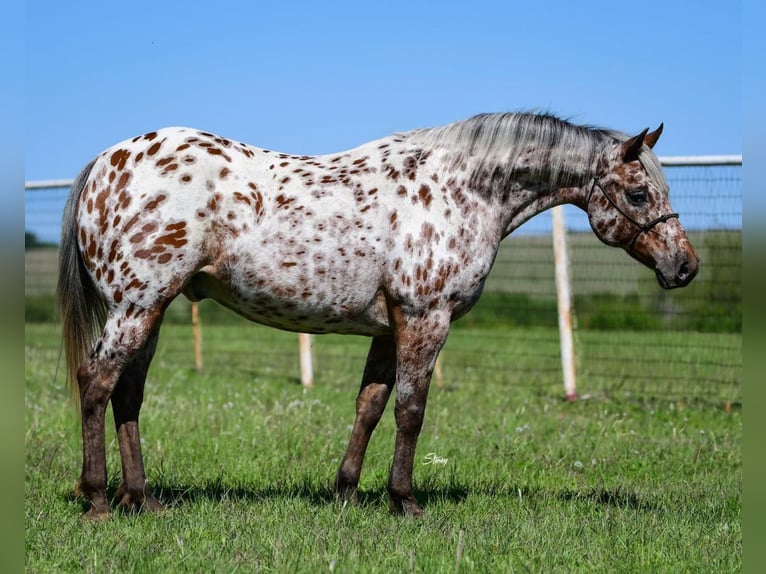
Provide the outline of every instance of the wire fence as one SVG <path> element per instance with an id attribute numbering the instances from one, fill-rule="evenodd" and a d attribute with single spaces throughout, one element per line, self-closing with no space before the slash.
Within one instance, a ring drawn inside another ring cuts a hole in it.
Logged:
<path id="1" fill-rule="evenodd" d="M 575 353 L 580 395 L 618 394 L 627 396 L 719 401 L 728 405 L 742 402 L 742 337 L 741 281 L 742 203 L 741 165 L 674 166 L 668 161 L 665 169 L 674 210 L 678 211 L 702 262 L 699 274 L 689 287 L 672 291 L 661 290 L 652 272 L 629 258 L 624 251 L 603 246 L 590 231 L 586 214 L 568 205 L 565 210 L 575 328 Z M 456 323 L 442 355 L 442 377 L 446 387 L 469 377 L 503 377 L 511 384 L 525 384 L 561 393 L 561 369 L 550 215 L 539 214 L 503 242 L 481 299 L 473 311 Z M 68 189 L 62 186 L 29 189 L 25 192 L 27 322 L 50 326 L 51 340 L 56 341 L 53 298 L 57 273 L 57 248 L 60 220 Z M 295 344 L 286 344 L 285 335 L 241 320 L 212 303 L 204 302 L 200 308 L 205 368 L 232 369 L 232 376 L 242 376 L 243 366 L 254 352 L 269 353 L 275 365 L 268 375 L 299 378 L 298 336 L 291 335 Z M 317 385 L 324 377 L 359 376 L 368 346 L 362 338 L 323 336 L 312 339 Z M 179 300 L 169 308 L 161 342 L 162 359 L 184 368 L 194 365 L 189 302 Z"/>

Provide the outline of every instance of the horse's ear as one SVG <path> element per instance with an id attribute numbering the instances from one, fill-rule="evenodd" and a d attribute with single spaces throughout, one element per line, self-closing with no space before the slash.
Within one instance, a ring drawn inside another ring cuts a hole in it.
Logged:
<path id="1" fill-rule="evenodd" d="M 655 131 L 649 133 L 645 136 L 644 143 L 646 145 L 650 148 L 654 147 L 663 131 L 664 124 L 662 122 Z"/>
<path id="2" fill-rule="evenodd" d="M 640 149 L 643 144 L 649 128 L 645 128 L 642 132 L 622 143 L 621 148 L 621 154 L 624 162 L 630 162 L 638 159 Z"/>

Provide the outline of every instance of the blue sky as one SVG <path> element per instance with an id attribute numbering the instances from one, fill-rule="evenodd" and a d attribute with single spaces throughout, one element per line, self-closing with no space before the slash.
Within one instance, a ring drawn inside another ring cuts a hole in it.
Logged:
<path id="1" fill-rule="evenodd" d="M 639 2 L 449 2 L 390 1 L 386 2 L 137 2 L 27 2 L 26 52 L 25 179 L 72 178 L 91 157 L 115 142 L 166 125 L 190 125 L 260 146 L 292 153 L 325 153 L 346 149 L 397 130 L 444 124 L 480 112 L 539 108 L 582 122 L 634 132 L 664 122 L 666 129 L 656 151 L 661 155 L 742 153 L 742 10 L 740 2 L 682 2 L 650 0 Z"/>

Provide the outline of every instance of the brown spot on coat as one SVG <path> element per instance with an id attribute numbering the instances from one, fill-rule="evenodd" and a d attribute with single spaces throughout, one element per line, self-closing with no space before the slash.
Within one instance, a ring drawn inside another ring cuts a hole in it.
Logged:
<path id="1" fill-rule="evenodd" d="M 122 170 L 125 166 L 127 161 L 131 154 L 128 150 L 121 149 L 114 152 L 111 157 L 110 164 L 118 169 L 116 170 Z"/>
<path id="2" fill-rule="evenodd" d="M 403 166 L 403 173 L 408 179 L 413 180 L 416 178 L 417 168 L 417 160 L 413 156 L 409 156 L 404 159 Z"/>
<path id="3" fill-rule="evenodd" d="M 111 244 L 108 256 L 108 262 L 112 264 L 115 260 L 117 256 L 118 242 L 118 240 L 114 239 Z"/>
<path id="4" fill-rule="evenodd" d="M 292 203 L 296 201 L 296 197 L 288 197 L 283 194 L 280 194 L 275 198 L 279 208 L 288 209 Z"/>
<path id="5" fill-rule="evenodd" d="M 218 155 L 224 158 L 226 161 L 231 162 L 231 158 L 219 148 L 211 145 L 211 147 L 207 147 L 207 152 L 211 155 Z M 201 147 L 204 144 L 200 144 Z"/>
<path id="6" fill-rule="evenodd" d="M 244 194 L 238 191 L 234 191 L 234 197 L 235 201 L 237 201 L 245 203 L 248 205 L 252 204 L 251 198 Z"/>
<path id="7" fill-rule="evenodd" d="M 157 161 L 156 163 L 157 167 L 161 167 L 166 165 L 174 161 L 175 157 L 176 156 L 170 155 L 158 160 Z"/>
<path id="8" fill-rule="evenodd" d="M 400 171 L 399 171 L 389 164 L 386 168 L 386 175 L 391 179 L 394 181 L 397 181 L 401 175 Z"/>
<path id="9" fill-rule="evenodd" d="M 211 211 L 215 212 L 218 208 L 218 203 L 222 200 L 222 196 L 220 193 L 216 193 L 207 201 L 207 206 Z"/>
<path id="10" fill-rule="evenodd" d="M 433 197 L 429 186 L 423 183 L 419 189 L 418 196 L 427 209 L 429 207 L 432 201 Z"/>
<path id="11" fill-rule="evenodd" d="M 263 215 L 264 211 L 263 200 L 263 196 L 259 191 L 255 191 L 250 194 L 254 201 L 254 206 L 256 214 L 259 218 Z"/>
<path id="12" fill-rule="evenodd" d="M 128 171 L 121 173 L 121 174 L 115 188 L 115 193 L 121 192 L 127 185 L 131 178 L 131 173 Z M 123 208 L 127 207 L 130 202 L 130 198 L 126 193 L 123 198 L 121 194 L 121 203 Z"/>
<path id="13" fill-rule="evenodd" d="M 157 208 L 158 205 L 167 199 L 167 196 L 163 194 L 159 194 L 159 195 L 145 205 L 145 211 L 151 211 Z"/>
<path id="14" fill-rule="evenodd" d="M 424 243 L 429 243 L 434 239 L 435 235 L 435 228 L 431 223 L 424 222 L 421 227 L 421 238 Z"/>

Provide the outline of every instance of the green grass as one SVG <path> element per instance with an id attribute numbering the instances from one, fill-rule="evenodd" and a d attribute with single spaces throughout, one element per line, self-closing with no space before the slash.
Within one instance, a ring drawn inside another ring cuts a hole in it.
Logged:
<path id="1" fill-rule="evenodd" d="M 205 369 L 195 373 L 188 326 L 166 325 L 149 378 L 142 420 L 143 447 L 150 483 L 168 510 L 156 515 L 115 514 L 108 523 L 91 524 L 81 520 L 83 502 L 70 496 L 81 465 L 79 419 L 68 404 L 61 371 L 57 374 L 60 340 L 53 325 L 26 325 L 26 567 L 28 571 L 147 572 L 527 572 L 654 572 L 739 571 L 741 567 L 741 336 L 735 334 L 579 332 L 580 391 L 588 400 L 564 403 L 557 363 L 546 358 L 559 345 L 555 329 L 515 330 L 455 329 L 443 353 L 444 389 L 433 386 L 416 457 L 415 490 L 428 515 L 422 520 L 403 519 L 389 513 L 385 485 L 393 447 L 394 420 L 389 407 L 371 442 L 361 480 L 361 507 L 345 507 L 335 500 L 330 487 L 347 439 L 368 340 L 354 337 L 322 337 L 315 339 L 316 386 L 307 392 L 298 384 L 296 335 L 244 324 L 204 327 Z M 106 429 L 110 491 L 119 483 L 119 458 L 111 418 Z M 432 453 L 445 460 L 444 464 L 424 464 Z"/>

